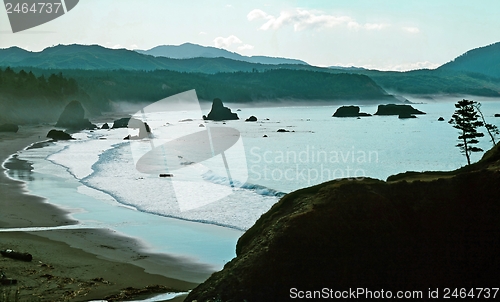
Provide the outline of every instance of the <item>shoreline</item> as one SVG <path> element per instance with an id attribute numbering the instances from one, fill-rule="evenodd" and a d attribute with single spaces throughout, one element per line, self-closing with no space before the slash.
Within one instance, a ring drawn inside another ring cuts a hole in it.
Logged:
<path id="1" fill-rule="evenodd" d="M 0 176 L 0 206 L 2 210 L 0 214 L 0 228 L 27 227 L 35 226 L 33 221 L 36 221 L 36 226 L 45 226 L 47 227 L 74 224 L 78 222 L 68 217 L 67 212 L 57 207 L 46 202 L 45 198 L 38 196 L 27 194 L 26 184 L 24 182 L 12 179 L 5 175 L 5 170 L 2 165 Z M 33 143 L 35 143 L 43 139 L 51 127 L 43 126 L 29 126 L 25 127 L 20 127 L 18 133 L 0 133 L 0 160 L 2 163 L 9 157 Z M 30 207 L 32 211 L 26 211 L 24 207 Z M 15 204 L 8 201 L 16 199 Z"/>
<path id="2" fill-rule="evenodd" d="M 0 256 L 0 268 L 7 277 L 18 280 L 18 284 L 10 287 L 2 286 L 0 290 L 12 292 L 19 288 L 21 299 L 30 299 L 38 297 L 43 301 L 59 300 L 82 301 L 93 299 L 102 299 L 107 296 L 121 294 L 126 287 L 141 289 L 151 286 L 161 285 L 158 290 L 162 292 L 172 291 L 185 292 L 198 284 L 200 279 L 207 279 L 211 272 L 203 269 L 181 279 L 170 278 L 165 275 L 184 266 L 190 267 L 190 263 L 181 263 L 180 259 L 164 254 L 155 254 L 146 251 L 139 240 L 130 238 L 106 229 L 70 228 L 77 225 L 78 221 L 71 218 L 68 212 L 47 202 L 43 197 L 30 195 L 27 191 L 25 182 L 8 178 L 3 167 L 0 177 L 0 206 L 2 210 L 0 214 L 0 229 L 5 229 L 0 234 L 2 245 L 0 249 L 13 249 L 20 252 L 27 252 L 33 255 L 33 262 L 21 262 Z M 0 133 L 0 161 L 4 162 L 10 156 L 32 144 L 41 141 L 52 126 L 24 126 L 19 129 L 18 133 Z M 8 228 L 57 227 L 66 225 L 70 229 L 7 232 Z M 192 282 L 185 279 L 198 279 Z M 178 296 L 175 301 L 182 300 Z M 154 294 L 150 291 L 149 296 Z"/>

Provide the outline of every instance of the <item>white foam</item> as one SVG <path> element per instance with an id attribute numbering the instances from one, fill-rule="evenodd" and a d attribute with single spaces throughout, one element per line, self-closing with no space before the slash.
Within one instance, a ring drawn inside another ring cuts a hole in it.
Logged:
<path id="1" fill-rule="evenodd" d="M 124 143 L 123 139 L 128 133 L 127 129 L 114 129 L 113 131 L 105 130 L 97 130 L 94 132 L 86 132 L 73 134 L 73 137 L 78 139 L 73 141 L 59 142 L 58 144 L 65 147 L 63 149 L 56 153 L 50 155 L 47 159 L 62 166 L 66 167 L 71 174 L 76 178 L 80 180 L 87 177 L 93 173 L 93 166 L 99 159 L 99 155 L 115 146 Z"/>

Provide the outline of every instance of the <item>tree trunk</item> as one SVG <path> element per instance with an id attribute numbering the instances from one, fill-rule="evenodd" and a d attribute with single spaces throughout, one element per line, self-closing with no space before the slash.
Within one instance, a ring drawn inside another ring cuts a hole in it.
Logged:
<path id="1" fill-rule="evenodd" d="M 467 144 L 467 140 L 465 136 L 465 131 L 463 131 L 463 136 L 464 146 L 465 154 L 467 159 L 468 165 L 472 164 L 470 162 L 470 158 L 469 149 Z"/>

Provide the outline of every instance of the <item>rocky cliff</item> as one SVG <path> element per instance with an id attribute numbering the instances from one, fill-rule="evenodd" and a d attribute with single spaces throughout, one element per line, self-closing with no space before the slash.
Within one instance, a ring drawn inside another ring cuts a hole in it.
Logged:
<path id="1" fill-rule="evenodd" d="M 442 299 L 445 287 L 452 288 L 498 287 L 500 280 L 500 220 L 498 216 L 500 212 L 500 152 L 498 145 L 485 155 L 479 163 L 453 172 L 415 173 L 403 174 L 387 182 L 373 179 L 353 180 L 336 180 L 287 194 L 265 214 L 239 239 L 236 249 L 237 257 L 225 265 L 223 270 L 214 274 L 191 292 L 185 301 L 277 301 L 288 300 L 298 292 L 330 290 L 335 291 L 363 288 L 374 291 L 388 291 L 421 290 L 426 299 L 429 289 L 439 288 Z"/>

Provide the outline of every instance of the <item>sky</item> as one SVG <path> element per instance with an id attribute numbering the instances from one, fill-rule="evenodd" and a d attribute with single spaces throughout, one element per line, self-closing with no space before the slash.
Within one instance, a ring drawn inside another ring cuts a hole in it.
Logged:
<path id="1" fill-rule="evenodd" d="M 0 48 L 16 46 L 32 51 L 40 51 L 44 48 L 60 44 L 97 44 L 110 48 L 149 49 L 158 45 L 178 45 L 186 42 L 222 48 L 248 56 L 259 55 L 299 59 L 316 66 L 353 66 L 373 69 L 402 71 L 423 68 L 435 68 L 474 48 L 488 45 L 500 41 L 500 0 L 379 0 L 255 0 L 251 1 L 219 0 L 80 0 L 75 8 L 59 18 L 31 29 L 12 34 L 5 7 L 0 7 Z"/>

